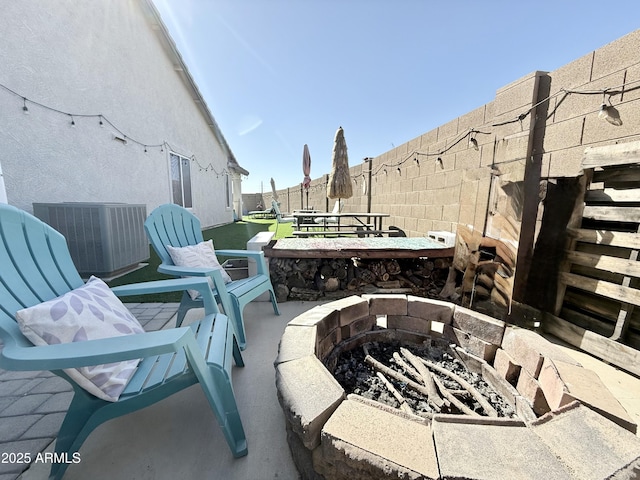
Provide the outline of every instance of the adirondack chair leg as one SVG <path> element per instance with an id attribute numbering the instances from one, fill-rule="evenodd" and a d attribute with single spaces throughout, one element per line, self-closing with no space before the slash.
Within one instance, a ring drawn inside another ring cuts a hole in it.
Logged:
<path id="1" fill-rule="evenodd" d="M 78 452 L 81 446 L 92 431 L 102 423 L 110 418 L 100 418 L 99 412 L 101 408 L 108 403 L 78 388 L 74 387 L 75 393 L 59 432 L 57 438 L 55 446 L 55 453 L 59 455 L 66 453 L 69 459 L 73 459 L 73 453 Z M 54 462 L 51 468 L 49 478 L 51 480 L 58 480 L 62 478 L 69 464 L 66 462 Z"/>
<path id="2" fill-rule="evenodd" d="M 269 291 L 270 297 L 274 312 L 276 315 L 280 315 L 279 307 L 277 301 L 276 296 L 274 290 L 272 286 L 270 286 Z"/>
<path id="3" fill-rule="evenodd" d="M 245 332 L 243 312 L 246 305 L 252 301 L 250 300 L 246 300 L 241 297 L 229 296 L 229 301 L 231 302 L 233 311 L 232 315 L 228 315 L 236 322 L 236 330 L 241 350 L 246 349 L 246 336 Z M 279 307 L 276 298 L 275 293 L 271 285 L 268 290 L 275 315 L 280 315 Z"/>
<path id="4" fill-rule="evenodd" d="M 245 366 L 243 358 L 241 353 L 241 349 L 238 342 L 236 338 L 234 338 L 233 344 L 233 348 L 232 352 L 234 360 L 235 365 L 239 367 L 243 367 Z"/>
<path id="5" fill-rule="evenodd" d="M 200 351 L 195 344 L 193 348 L 186 348 L 185 352 L 193 370 L 214 413 L 232 453 L 235 458 L 247 455 L 248 451 L 246 438 L 234 394 L 230 374 L 223 366 L 216 364 L 206 364 L 201 356 L 195 352 Z M 237 366 L 244 366 L 241 356 L 239 346 L 234 338 L 232 353 Z M 228 323 L 228 336 L 234 337 L 232 324 Z"/>
<path id="6" fill-rule="evenodd" d="M 176 322 L 176 328 L 180 327 L 182 324 L 188 311 L 193 308 L 202 308 L 202 302 L 192 300 L 190 296 L 187 291 L 184 291 L 181 300 L 177 313 Z"/>

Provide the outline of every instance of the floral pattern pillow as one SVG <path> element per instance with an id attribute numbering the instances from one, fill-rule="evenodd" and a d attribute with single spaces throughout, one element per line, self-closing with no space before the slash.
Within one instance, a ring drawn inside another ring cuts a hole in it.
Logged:
<path id="1" fill-rule="evenodd" d="M 232 279 L 219 262 L 214 249 L 213 240 L 198 243 L 197 245 L 182 247 L 174 247 L 167 245 L 166 247 L 173 261 L 174 265 L 184 267 L 210 267 L 219 270 L 225 283 L 231 283 Z M 199 296 L 199 292 L 195 290 L 188 290 L 189 294 L 194 301 Z M 214 288 L 212 279 L 208 277 L 209 285 Z"/>
<path id="2" fill-rule="evenodd" d="M 142 326 L 102 280 L 92 276 L 85 285 L 49 301 L 18 311 L 16 317 L 18 325 L 23 334 L 35 345 L 45 345 L 76 342 L 135 334 L 144 333 Z M 92 394 L 104 400 L 114 402 L 118 400 L 128 381 L 135 372 L 140 359 L 64 370 L 67 374 L 83 388 Z"/>

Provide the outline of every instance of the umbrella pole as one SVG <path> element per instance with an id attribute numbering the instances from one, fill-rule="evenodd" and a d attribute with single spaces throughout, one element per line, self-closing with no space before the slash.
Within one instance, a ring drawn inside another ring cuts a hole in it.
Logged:
<path id="1" fill-rule="evenodd" d="M 309 199 L 309 193 L 307 188 L 306 193 L 306 208 L 308 211 L 309 207 L 309 202 L 308 197 Z"/>

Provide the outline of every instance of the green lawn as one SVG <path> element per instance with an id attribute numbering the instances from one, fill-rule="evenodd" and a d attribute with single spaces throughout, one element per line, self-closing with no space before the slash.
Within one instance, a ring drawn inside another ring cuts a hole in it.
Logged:
<path id="1" fill-rule="evenodd" d="M 259 220 L 246 218 L 240 221 L 202 231 L 205 240 L 213 239 L 215 249 L 246 249 L 246 243 L 259 232 L 266 231 L 276 231 L 276 220 Z M 114 286 L 162 279 L 173 278 L 156 272 L 161 260 L 150 246 L 150 258 L 147 266 L 108 282 L 110 286 Z M 175 293 L 155 294 L 139 296 L 122 297 L 123 302 L 179 302 L 182 294 L 180 291 Z M 278 225 L 277 234 L 274 239 L 283 238 L 292 234 L 293 228 L 292 223 Z M 219 262 L 224 262 L 227 257 L 219 256 Z"/>

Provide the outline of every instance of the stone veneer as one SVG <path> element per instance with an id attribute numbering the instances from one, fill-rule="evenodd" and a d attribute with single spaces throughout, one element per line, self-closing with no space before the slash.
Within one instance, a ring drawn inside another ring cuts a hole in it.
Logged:
<path id="1" fill-rule="evenodd" d="M 312 308 L 289 323 L 281 339 L 275 365 L 278 397 L 285 415 L 287 436 L 294 460 L 304 480 L 416 479 L 464 478 L 469 479 L 539 478 L 570 479 L 638 478 L 640 474 L 640 439 L 634 435 L 637 427 L 594 372 L 583 368 L 574 360 L 535 332 L 510 326 L 489 316 L 449 303 L 407 295 L 384 294 L 353 296 Z M 325 366 L 334 347 L 347 342 L 357 345 L 368 341 L 394 338 L 419 343 L 435 336 L 443 337 L 456 345 L 454 349 L 470 370 L 478 372 L 514 407 L 520 419 L 493 418 L 438 414 L 423 418 L 353 395 L 348 395 Z M 386 328 L 379 327 L 378 316 L 386 315 Z"/>

